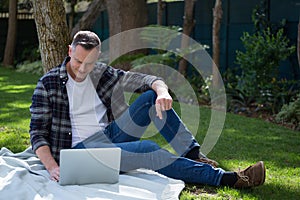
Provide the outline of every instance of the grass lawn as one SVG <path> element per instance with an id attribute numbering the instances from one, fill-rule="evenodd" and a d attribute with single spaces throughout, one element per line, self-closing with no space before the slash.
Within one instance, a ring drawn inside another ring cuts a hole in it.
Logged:
<path id="1" fill-rule="evenodd" d="M 202 185 L 187 185 L 179 199 L 279 199 L 300 199 L 300 133 L 259 119 L 249 118 L 228 113 L 226 119 L 223 131 L 217 143 L 208 156 L 218 161 L 221 167 L 227 170 L 235 170 L 242 169 L 260 160 L 264 160 L 267 170 L 266 181 L 263 186 L 251 189 L 239 190 L 223 187 L 218 188 Z M 39 77 L 34 75 L 18 73 L 10 69 L 5 69 L 0 67 L 0 147 L 6 147 L 15 152 L 20 152 L 30 145 L 28 130 L 30 118 L 29 108 L 31 101 L 31 96 Z M 191 130 L 197 130 L 197 139 L 201 141 L 206 132 L 209 123 L 210 115 L 210 110 L 206 108 L 200 108 L 201 117 L 200 128 L 191 122 L 186 122 L 188 126 Z M 156 135 L 149 135 L 162 145 L 164 145 L 163 139 Z M 152 126 L 147 133 L 149 134 L 154 131 Z M 175 108 L 179 106 L 175 103 Z"/>

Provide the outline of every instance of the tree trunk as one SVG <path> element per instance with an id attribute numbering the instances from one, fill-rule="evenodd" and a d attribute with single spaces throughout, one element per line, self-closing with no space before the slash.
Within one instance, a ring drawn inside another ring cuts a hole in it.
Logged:
<path id="1" fill-rule="evenodd" d="M 17 0 L 10 0 L 9 3 L 9 10 L 8 29 L 6 43 L 4 55 L 3 64 L 5 66 L 9 66 L 13 65 L 14 61 L 15 47 L 16 43 L 17 25 Z"/>
<path id="2" fill-rule="evenodd" d="M 212 68 L 213 66 L 213 83 L 215 86 L 218 85 L 220 80 L 219 81 L 217 77 L 218 70 L 220 67 L 220 32 L 222 16 L 223 13 L 222 8 L 222 1 L 220 0 L 216 0 L 214 9 L 213 10 L 213 33 L 212 37 L 213 47 L 213 60 L 214 62 Z"/>
<path id="3" fill-rule="evenodd" d="M 136 28 L 143 27 L 147 25 L 147 4 L 145 0 L 106 0 L 109 22 L 109 28 L 110 36 L 113 36 L 124 31 Z M 135 44 L 138 37 L 132 34 L 129 36 L 122 34 L 126 38 L 116 37 L 110 37 L 109 43 L 110 49 L 110 61 L 112 61 L 125 53 L 128 53 L 128 48 L 129 50 L 131 44 Z M 125 69 L 123 70 L 128 70 L 130 66 L 126 65 L 119 66 L 114 67 Z"/>
<path id="4" fill-rule="evenodd" d="M 195 24 L 195 21 L 193 17 L 194 5 L 196 0 L 185 0 L 184 17 L 183 34 L 187 35 L 185 36 L 190 36 Z M 186 75 L 187 66 L 187 62 L 185 59 L 181 59 L 179 62 L 179 69 L 178 69 L 181 74 Z M 189 37 L 182 37 L 181 44 L 181 48 L 184 49 L 188 47 L 189 45 Z"/>
<path id="5" fill-rule="evenodd" d="M 46 72 L 60 64 L 63 60 L 67 54 L 68 45 L 71 40 L 68 29 L 66 21 L 66 16 L 64 7 L 63 0 L 32 0 L 33 7 L 33 11 L 35 19 L 37 30 L 42 61 L 44 68 L 44 72 Z"/>
<path id="6" fill-rule="evenodd" d="M 91 29 L 101 12 L 102 10 L 103 12 L 106 8 L 106 4 L 105 0 L 93 0 L 91 4 L 89 5 L 88 9 L 81 18 L 78 22 L 74 27 L 71 32 L 71 36 L 73 36 L 80 30 L 84 30 Z"/>
<path id="7" fill-rule="evenodd" d="M 70 32 L 73 28 L 74 24 L 75 11 L 75 7 L 77 0 L 71 0 L 70 5 L 71 9 L 71 13 L 70 11 L 68 19 L 69 25 L 68 23 L 69 30 Z"/>
<path id="8" fill-rule="evenodd" d="M 297 51 L 298 65 L 300 68 L 300 16 L 299 18 L 298 26 L 298 30 L 297 45 Z"/>
<path id="9" fill-rule="evenodd" d="M 162 25 L 162 20 L 164 5 L 162 0 L 158 0 L 157 5 L 157 25 Z"/>

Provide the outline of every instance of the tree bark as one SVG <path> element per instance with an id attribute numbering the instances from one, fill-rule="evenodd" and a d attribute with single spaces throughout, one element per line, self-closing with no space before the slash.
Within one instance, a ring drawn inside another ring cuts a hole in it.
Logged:
<path id="1" fill-rule="evenodd" d="M 299 19 L 298 26 L 298 33 L 297 46 L 297 50 L 298 62 L 300 68 L 300 21 Z"/>
<path id="2" fill-rule="evenodd" d="M 195 21 L 193 17 L 194 5 L 196 0 L 185 0 L 184 17 L 183 32 L 186 36 L 190 36 L 195 24 Z M 187 66 L 187 62 L 183 57 L 179 62 L 179 69 L 178 69 L 181 74 L 186 75 Z M 189 45 L 189 37 L 182 37 L 181 44 L 181 48 L 184 49 L 188 47 Z"/>
<path id="3" fill-rule="evenodd" d="M 66 16 L 64 7 L 63 0 L 32 0 L 33 7 L 33 11 L 35 19 L 37 30 L 42 61 L 44 68 L 44 72 L 46 72 L 60 64 L 63 60 L 67 54 L 68 45 L 71 40 L 68 29 L 66 21 Z"/>
<path id="4" fill-rule="evenodd" d="M 70 4 L 71 10 L 70 14 L 69 12 L 68 22 L 70 23 L 68 25 L 70 32 L 73 28 L 74 24 L 75 10 L 75 6 L 77 2 L 77 0 L 71 0 Z"/>
<path id="5" fill-rule="evenodd" d="M 162 0 L 158 0 L 157 5 L 157 25 L 162 25 L 162 20 L 164 5 Z"/>
<path id="6" fill-rule="evenodd" d="M 81 18 L 78 22 L 73 28 L 71 32 L 71 37 L 72 37 L 80 30 L 87 30 L 91 29 L 101 12 L 102 10 L 103 12 L 106 8 L 106 4 L 105 0 L 93 0 L 91 4 L 89 5 L 88 9 Z"/>
<path id="7" fill-rule="evenodd" d="M 109 28 L 110 36 L 113 36 L 124 31 L 136 28 L 143 27 L 147 25 L 147 4 L 145 0 L 106 0 L 109 22 Z M 110 61 L 112 61 L 125 53 L 128 53 L 131 45 L 136 43 L 139 37 L 132 34 L 129 36 L 123 33 L 122 37 L 110 37 L 109 43 L 110 49 L 109 55 L 110 57 Z M 121 69 L 127 70 L 131 67 L 127 65 L 121 65 L 119 66 L 113 66 Z"/>
<path id="8" fill-rule="evenodd" d="M 3 63 L 4 66 L 12 66 L 14 62 L 15 47 L 16 43 L 17 25 L 17 0 L 10 0 L 9 3 L 9 10 L 8 29 L 6 42 L 5 49 Z"/>
<path id="9" fill-rule="evenodd" d="M 213 66 L 213 83 L 215 86 L 218 85 L 220 80 L 217 77 L 218 70 L 220 67 L 220 32 L 222 16 L 223 13 L 222 8 L 222 1 L 220 0 L 216 0 L 215 5 L 215 6 L 213 9 L 213 33 L 212 37 L 213 47 L 213 60 L 214 62 L 212 68 Z"/>

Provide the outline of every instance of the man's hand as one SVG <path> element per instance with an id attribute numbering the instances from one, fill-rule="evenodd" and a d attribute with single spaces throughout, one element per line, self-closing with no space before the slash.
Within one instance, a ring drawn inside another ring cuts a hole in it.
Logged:
<path id="1" fill-rule="evenodd" d="M 53 157 L 48 146 L 40 146 L 36 151 L 37 156 L 40 158 L 41 162 L 42 162 L 49 173 L 50 175 L 50 179 L 57 182 L 59 181 L 59 177 L 60 173 L 59 167 L 57 163 Z"/>
<path id="2" fill-rule="evenodd" d="M 59 167 L 57 166 L 53 168 L 48 170 L 48 171 L 50 175 L 50 179 L 57 182 L 59 181 L 60 174 Z"/>
<path id="3" fill-rule="evenodd" d="M 169 94 L 167 85 L 162 81 L 160 80 L 158 80 L 153 82 L 152 87 L 153 89 L 157 94 L 156 104 L 155 104 L 157 115 L 160 119 L 163 119 L 162 112 L 168 110 L 169 110 L 172 108 L 172 104 L 173 100 L 170 94 Z"/>

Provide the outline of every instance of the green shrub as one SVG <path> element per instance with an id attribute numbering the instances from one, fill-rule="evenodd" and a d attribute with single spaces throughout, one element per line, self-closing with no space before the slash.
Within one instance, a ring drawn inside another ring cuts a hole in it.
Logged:
<path id="1" fill-rule="evenodd" d="M 237 51 L 236 62 L 240 67 L 241 71 L 238 75 L 234 76 L 235 80 L 231 83 L 227 83 L 229 101 L 229 109 L 236 112 L 245 111 L 250 112 L 250 110 L 254 111 L 258 111 L 262 109 L 275 113 L 279 112 L 282 106 L 283 105 L 290 101 L 291 98 L 295 96 L 295 86 L 292 81 L 282 80 L 278 80 L 279 74 L 279 67 L 280 63 L 288 58 L 295 50 L 295 46 L 289 46 L 289 39 L 284 34 L 283 24 L 282 22 L 279 29 L 273 28 L 276 27 L 258 16 L 265 16 L 259 13 L 255 8 L 252 17 L 256 30 L 256 32 L 252 34 L 245 32 L 241 38 L 245 51 Z"/>
<path id="2" fill-rule="evenodd" d="M 253 34 L 245 32 L 241 38 L 244 47 L 244 51 L 237 51 L 236 62 L 240 67 L 239 73 L 233 72 L 227 73 L 227 79 L 225 81 L 229 99 L 229 110 L 237 112 L 254 112 L 262 110 L 266 110 L 274 114 L 279 112 L 282 106 L 291 100 L 298 93 L 296 92 L 300 85 L 292 80 L 279 79 L 279 67 L 280 63 L 288 58 L 296 49 L 294 45 L 290 46 L 288 38 L 284 34 L 284 27 L 286 23 L 284 19 L 278 23 L 271 22 L 266 16 L 268 16 L 268 6 L 267 1 L 263 0 L 252 11 L 252 19 L 255 30 Z M 234 76 L 229 77 L 230 74 Z"/>
<path id="3" fill-rule="evenodd" d="M 30 46 L 29 46 L 23 50 L 21 56 L 19 60 L 22 61 L 34 62 L 37 61 L 41 60 L 40 51 L 38 46 L 32 45 Z M 28 44 L 24 44 L 22 45 L 26 45 Z"/>
<path id="4" fill-rule="evenodd" d="M 300 95 L 299 93 L 297 97 L 293 102 L 292 100 L 289 104 L 285 104 L 282 108 L 280 112 L 276 115 L 276 118 L 275 118 L 278 123 L 287 123 L 293 126 L 294 129 L 299 130 L 300 130 Z"/>
<path id="5" fill-rule="evenodd" d="M 249 74 L 255 72 L 256 76 L 257 85 L 259 88 L 263 88 L 265 84 L 272 82 L 277 79 L 278 75 L 279 66 L 280 62 L 288 58 L 295 50 L 295 46 L 289 46 L 289 42 L 288 38 L 284 36 L 282 28 L 276 33 L 272 34 L 270 28 L 267 29 L 260 32 L 255 33 L 251 36 L 248 32 L 244 33 L 241 39 L 245 48 L 245 52 L 237 51 L 237 55 L 236 59 L 242 70 L 242 79 Z"/>
<path id="6" fill-rule="evenodd" d="M 279 74 L 279 66 L 280 62 L 288 58 L 295 50 L 295 46 L 289 46 L 289 40 L 283 35 L 283 29 L 281 29 L 276 33 L 272 34 L 268 27 L 267 29 L 253 34 L 245 33 L 241 38 L 242 41 L 245 48 L 245 52 L 237 51 L 236 61 L 240 66 L 242 71 L 241 75 L 237 76 L 237 83 L 235 88 L 239 94 L 237 95 L 243 97 L 244 103 L 244 108 L 255 102 L 257 110 L 262 108 L 270 110 L 273 114 L 279 112 L 283 104 L 287 103 L 294 94 L 294 91 L 289 88 L 294 86 L 289 81 L 283 80 L 278 80 Z"/>
<path id="7" fill-rule="evenodd" d="M 43 75 L 44 71 L 43 70 L 42 62 L 41 61 L 29 62 L 31 61 L 26 61 L 22 63 L 17 65 L 17 71 L 20 72 L 29 73 L 39 75 Z"/>

